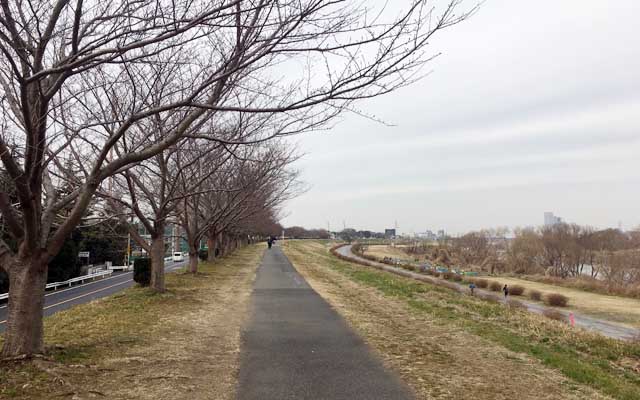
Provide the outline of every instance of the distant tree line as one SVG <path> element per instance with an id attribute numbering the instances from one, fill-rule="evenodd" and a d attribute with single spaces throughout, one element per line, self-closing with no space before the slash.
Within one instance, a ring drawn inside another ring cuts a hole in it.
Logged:
<path id="1" fill-rule="evenodd" d="M 476 231 L 454 238 L 450 238 L 437 246 L 422 244 L 408 251 L 415 253 L 429 254 L 432 258 L 452 264 L 479 269 L 491 273 L 511 273 L 527 275 L 543 275 L 560 278 L 593 278 L 613 288 L 629 285 L 640 285 L 640 230 L 626 232 L 616 229 L 597 230 L 591 227 L 562 223 L 544 227 L 515 229 L 511 237 L 507 237 L 505 229 Z"/>
<path id="2" fill-rule="evenodd" d="M 290 238 L 301 239 L 329 239 L 330 235 L 328 231 L 324 229 L 306 229 L 302 227 L 298 226 L 292 226 L 284 229 L 284 233 L 286 237 Z"/>

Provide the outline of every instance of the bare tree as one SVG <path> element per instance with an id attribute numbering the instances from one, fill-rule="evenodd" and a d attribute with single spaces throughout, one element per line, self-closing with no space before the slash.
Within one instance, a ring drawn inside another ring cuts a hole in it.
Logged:
<path id="1" fill-rule="evenodd" d="M 459 1 L 454 0 L 437 16 L 426 0 L 410 0 L 406 10 L 393 19 L 370 18 L 372 9 L 349 2 L 246 0 L 198 0 L 189 2 L 67 1 L 28 0 L 19 2 L 3 2 L 0 6 L 0 81 L 2 92 L 0 157 L 19 200 L 14 205 L 5 191 L 0 194 L 0 210 L 16 246 L 0 242 L 0 266 L 9 274 L 10 286 L 8 322 L 2 354 L 6 357 L 43 351 L 42 311 L 47 263 L 57 254 L 65 239 L 85 214 L 95 194 L 106 179 L 164 151 L 186 137 L 210 137 L 211 131 L 201 132 L 196 129 L 213 117 L 222 122 L 233 113 L 271 113 L 275 129 L 266 129 L 259 137 L 239 138 L 238 142 L 253 142 L 321 126 L 356 100 L 382 94 L 414 81 L 418 68 L 433 57 L 424 52 L 429 39 L 438 31 L 464 19 L 469 13 L 455 14 Z M 160 115 L 164 121 L 174 117 L 165 137 L 152 137 L 139 130 L 140 123 Z M 125 143 L 130 152 L 116 156 L 112 152 L 116 143 Z M 156 99 L 150 86 L 167 86 L 167 94 Z M 78 188 L 65 195 L 59 189 L 64 182 Z M 62 219 L 55 218 L 62 207 L 70 207 L 71 212 Z M 293 72 L 280 79 L 276 68 L 287 68 Z"/>
<path id="2" fill-rule="evenodd" d="M 298 193 L 297 172 L 286 169 L 297 158 L 294 152 L 283 147 L 277 143 L 272 143 L 267 147 L 245 146 L 234 154 L 233 162 L 228 163 L 207 178 L 212 189 L 199 192 L 191 196 L 185 196 L 180 209 L 179 216 L 189 248 L 189 271 L 193 273 L 197 272 L 198 262 L 198 249 L 201 241 L 206 237 L 210 251 L 215 256 L 213 249 L 219 249 L 222 256 L 236 246 L 240 234 L 244 234 L 240 228 L 241 224 L 256 215 L 267 210 L 275 211 L 278 205 Z M 192 175 L 197 175 L 197 170 Z"/>

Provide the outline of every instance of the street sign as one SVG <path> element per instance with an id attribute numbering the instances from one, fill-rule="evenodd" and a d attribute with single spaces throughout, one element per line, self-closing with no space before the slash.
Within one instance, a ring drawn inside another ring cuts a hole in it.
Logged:
<path id="1" fill-rule="evenodd" d="M 89 258 L 90 254 L 90 252 L 86 251 L 82 252 L 79 252 L 78 255 L 79 258 Z"/>

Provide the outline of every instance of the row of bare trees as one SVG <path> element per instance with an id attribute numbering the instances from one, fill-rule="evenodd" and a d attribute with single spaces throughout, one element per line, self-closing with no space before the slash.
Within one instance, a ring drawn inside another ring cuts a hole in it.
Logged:
<path id="1" fill-rule="evenodd" d="M 486 230 L 468 233 L 458 238 L 451 239 L 445 247 L 455 262 L 465 265 L 475 265 L 489 272 L 508 272 L 522 274 L 544 274 L 559 277 L 589 277 L 605 283 L 610 286 L 636 285 L 640 283 L 640 231 L 623 232 L 616 229 L 597 230 L 590 227 L 564 223 L 538 228 L 515 229 L 512 239 L 507 239 L 504 230 Z"/>
<path id="2" fill-rule="evenodd" d="M 152 235 L 150 254 L 159 253 L 162 228 L 171 214 L 179 215 L 191 245 L 203 237 L 215 241 L 224 228 L 245 229 L 239 222 L 251 218 L 248 204 L 270 204 L 278 195 L 267 190 L 269 179 L 291 179 L 268 171 L 263 167 L 285 156 L 265 144 L 272 139 L 324 127 L 357 100 L 387 93 L 415 80 L 421 67 L 436 55 L 427 52 L 427 44 L 437 32 L 466 18 L 475 8 L 460 12 L 460 0 L 449 0 L 437 8 L 427 0 L 406 0 L 388 11 L 363 2 L 344 0 L 196 0 L 186 1 L 10 0 L 0 3 L 0 159 L 9 183 L 0 193 L 0 214 L 12 240 L 0 242 L 0 267 L 8 273 L 10 284 L 8 318 L 2 355 L 6 357 L 43 352 L 42 306 L 48 265 L 73 230 L 84 218 L 98 217 L 90 212 L 100 198 L 99 213 L 132 212 Z M 154 265 L 154 287 L 162 288 L 161 267 Z"/>

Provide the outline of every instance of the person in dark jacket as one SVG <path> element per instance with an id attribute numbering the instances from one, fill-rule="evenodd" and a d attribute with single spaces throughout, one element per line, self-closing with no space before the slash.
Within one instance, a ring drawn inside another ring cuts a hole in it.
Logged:
<path id="1" fill-rule="evenodd" d="M 507 299 L 509 292 L 508 286 L 505 284 L 502 290 L 504 293 L 505 299 Z"/>
<path id="2" fill-rule="evenodd" d="M 271 249 L 273 242 L 272 238 L 270 236 L 268 240 L 267 241 L 269 250 L 270 249 Z"/>

